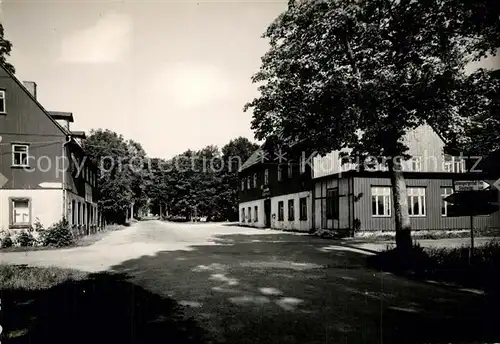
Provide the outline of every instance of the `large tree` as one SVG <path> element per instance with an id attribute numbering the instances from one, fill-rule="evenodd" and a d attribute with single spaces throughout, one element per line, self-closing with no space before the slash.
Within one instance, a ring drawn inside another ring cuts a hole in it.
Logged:
<path id="1" fill-rule="evenodd" d="M 84 147 L 93 162 L 99 166 L 100 170 L 98 182 L 99 190 L 99 196 L 98 205 L 108 222 L 122 223 L 126 221 L 131 207 L 137 199 L 141 198 L 142 187 L 138 183 L 138 174 L 142 174 L 142 168 L 137 166 L 135 161 L 132 158 L 143 154 L 143 150 L 137 143 L 125 140 L 123 136 L 112 131 L 99 129 L 92 131 L 90 136 L 84 142 Z"/>
<path id="2" fill-rule="evenodd" d="M 405 183 L 399 158 L 409 159 L 403 139 L 407 132 L 423 124 L 428 124 L 444 137 L 451 140 L 457 137 L 464 123 L 473 115 L 487 112 L 491 102 L 486 91 L 492 84 L 489 73 L 481 69 L 467 75 L 464 68 L 468 63 L 495 52 L 499 45 L 498 5 L 492 0 L 481 0 L 474 2 L 466 0 L 333 0 L 329 1 L 290 1 L 287 9 L 268 28 L 264 35 L 270 42 L 270 50 L 263 56 L 261 69 L 253 78 L 253 82 L 259 83 L 260 96 L 246 105 L 244 110 L 253 109 L 252 127 L 258 140 L 278 135 L 285 145 L 299 142 L 322 155 L 334 150 L 349 149 L 350 154 L 363 157 L 374 156 L 387 163 L 391 178 L 395 212 L 396 242 L 401 252 L 408 253 L 412 244 Z M 484 10 L 490 5 L 493 16 Z"/>
<path id="3" fill-rule="evenodd" d="M 456 143 L 454 148 L 468 152 L 472 155 L 479 156 L 487 156 L 494 152 L 500 152 L 500 65 L 498 69 L 491 72 L 491 76 L 498 82 L 487 90 L 492 101 L 489 107 L 491 111 L 486 111 L 479 113 L 468 121 L 464 129 L 465 134 L 462 140 Z"/>
<path id="4" fill-rule="evenodd" d="M 15 69 L 13 65 L 8 62 L 7 62 L 6 58 L 10 55 L 12 47 L 12 43 L 4 37 L 4 28 L 1 22 L 0 25 L 0 63 L 8 70 L 13 74 L 15 74 Z"/>

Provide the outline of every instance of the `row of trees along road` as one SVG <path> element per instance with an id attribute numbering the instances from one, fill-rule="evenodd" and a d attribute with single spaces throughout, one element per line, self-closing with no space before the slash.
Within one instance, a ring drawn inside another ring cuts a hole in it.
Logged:
<path id="1" fill-rule="evenodd" d="M 191 218 L 195 216 L 207 216 L 213 220 L 227 220 L 234 221 L 238 219 L 238 192 L 239 184 L 237 172 L 240 166 L 259 147 L 245 138 L 240 137 L 230 141 L 220 150 L 214 146 L 208 146 L 199 151 L 189 150 L 169 160 L 153 159 L 151 171 L 147 185 L 147 193 L 151 199 L 153 211 L 158 214 Z"/>
<path id="2" fill-rule="evenodd" d="M 322 155 L 333 150 L 351 149 L 351 155 L 387 157 L 407 156 L 408 149 L 401 140 L 408 131 L 426 123 L 436 130 L 450 145 L 463 146 L 470 142 L 464 134 L 482 118 L 492 118 L 492 93 L 498 94 L 499 84 L 488 71 L 480 69 L 468 74 L 465 67 L 489 54 L 494 54 L 500 45 L 499 3 L 495 0 L 337 0 L 333 1 L 290 1 L 286 10 L 268 28 L 263 36 L 270 41 L 269 51 L 263 56 L 261 69 L 253 76 L 253 82 L 259 84 L 260 95 L 244 107 L 253 111 L 252 127 L 259 141 L 278 135 L 286 145 L 297 141 Z M 393 160 L 389 159 L 387 163 L 391 175 L 396 227 L 396 241 L 399 252 L 407 254 L 412 246 L 405 180 Z M 480 130 L 486 137 L 490 137 L 487 131 Z M 489 124 L 498 128 L 498 121 Z"/>
<path id="3" fill-rule="evenodd" d="M 189 150 L 168 160 L 157 158 L 148 158 L 140 143 L 130 140 L 126 140 L 120 135 L 109 130 L 94 130 L 84 143 L 85 148 L 92 160 L 101 166 L 99 181 L 100 196 L 99 206 L 108 221 L 121 223 L 126 220 L 127 214 L 137 217 L 142 210 L 149 208 L 156 214 L 174 216 L 190 219 L 195 216 L 206 216 L 213 220 L 228 220 L 233 221 L 238 219 L 238 168 L 259 146 L 242 137 L 232 140 L 220 150 L 214 146 L 208 146 L 199 151 Z"/>

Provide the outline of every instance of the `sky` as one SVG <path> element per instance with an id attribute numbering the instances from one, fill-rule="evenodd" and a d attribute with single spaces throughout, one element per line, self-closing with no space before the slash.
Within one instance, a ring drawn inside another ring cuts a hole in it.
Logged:
<path id="1" fill-rule="evenodd" d="M 243 113 L 243 105 L 258 95 L 256 87 L 249 78 L 260 68 L 261 57 L 268 49 L 268 42 L 261 37 L 270 22 L 286 8 L 286 1 L 227 1 L 223 2 L 195 1 L 147 1 L 5 0 L 1 1 L 1 19 L 4 25 L 5 37 L 14 44 L 9 61 L 16 67 L 16 76 L 21 80 L 35 81 L 37 85 L 37 98 L 47 110 L 73 112 L 75 119 L 71 129 L 89 131 L 93 128 L 111 129 L 142 144 L 149 156 L 169 158 L 188 149 L 199 149 L 212 144 L 221 147 L 232 139 L 242 135 L 253 141 L 253 133 L 250 128 L 251 112 Z"/>
<path id="2" fill-rule="evenodd" d="M 38 86 L 38 99 L 47 110 L 73 112 L 75 119 L 71 129 L 88 131 L 93 128 L 111 129 L 142 144 L 149 156 L 168 158 L 190 149 L 197 150 L 209 145 L 222 146 L 240 135 L 253 140 L 253 133 L 250 128 L 251 112 L 243 113 L 243 105 L 258 95 L 256 85 L 252 84 L 250 78 L 260 67 L 261 57 L 268 49 L 268 42 L 261 37 L 267 27 L 286 7 L 286 1 L 240 1 L 234 0 L 218 1 L 125 0 L 119 1 L 97 0 L 0 0 L 0 18 L 4 24 L 6 38 L 14 44 L 10 60 L 15 67 L 17 77 L 22 80 L 35 81 Z M 498 58 L 480 65 L 489 68 L 500 65 Z"/>

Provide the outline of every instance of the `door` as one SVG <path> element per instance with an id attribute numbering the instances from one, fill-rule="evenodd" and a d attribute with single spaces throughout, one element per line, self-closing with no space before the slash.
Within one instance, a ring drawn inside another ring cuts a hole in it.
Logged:
<path id="1" fill-rule="evenodd" d="M 270 227 L 271 223 L 271 201 L 270 199 L 267 199 L 265 200 L 264 201 L 265 222 L 265 227 L 268 228 Z"/>

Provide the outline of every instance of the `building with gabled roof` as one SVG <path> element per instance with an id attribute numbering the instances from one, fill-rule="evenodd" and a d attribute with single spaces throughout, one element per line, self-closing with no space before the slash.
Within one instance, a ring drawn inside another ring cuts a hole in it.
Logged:
<path id="1" fill-rule="evenodd" d="M 0 65 L 0 230 L 18 231 L 32 228 L 37 220 L 46 228 L 66 217 L 76 235 L 86 234 L 97 230 L 101 222 L 97 207 L 98 191 L 98 167 L 90 161 L 81 144 L 75 138 L 84 136 L 80 133 L 71 132 L 69 124 L 75 121 L 71 112 L 47 111 L 37 99 L 37 85 L 33 82 L 22 82 Z"/>

